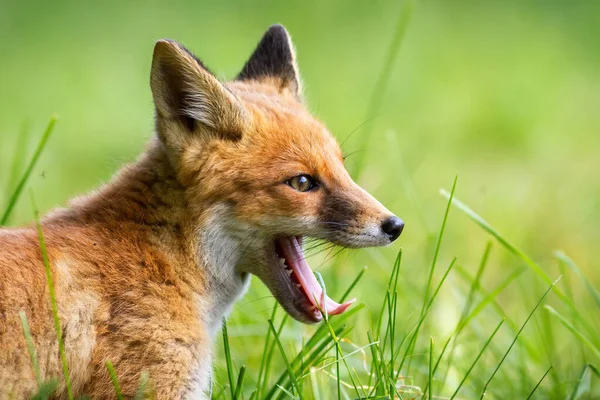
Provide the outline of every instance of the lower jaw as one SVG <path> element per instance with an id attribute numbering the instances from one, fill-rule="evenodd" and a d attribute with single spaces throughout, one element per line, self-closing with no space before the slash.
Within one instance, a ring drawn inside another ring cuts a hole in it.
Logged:
<path id="1" fill-rule="evenodd" d="M 290 315 L 301 322 L 310 323 L 317 323 L 322 320 L 322 316 L 320 312 L 311 301 L 306 293 L 305 289 L 300 286 L 300 282 L 296 271 L 292 268 L 289 260 L 285 258 L 278 238 L 275 242 L 275 253 L 279 260 L 284 259 L 284 265 L 278 265 L 278 267 L 283 267 L 288 275 L 289 282 L 288 293 L 283 293 L 282 299 L 278 299 L 279 302 Z M 302 246 L 303 237 L 293 237 Z M 305 257 L 301 253 L 300 256 Z"/>
<path id="2" fill-rule="evenodd" d="M 303 305 L 299 305 L 295 303 L 288 305 L 283 301 L 278 300 L 278 301 L 286 311 L 290 315 L 295 319 L 301 322 L 306 323 L 311 323 L 313 324 L 321 322 L 322 318 L 321 314 L 316 308 L 312 308 L 312 304 L 310 303 Z"/>
<path id="3" fill-rule="evenodd" d="M 343 313 L 355 300 L 349 301 L 343 304 L 338 304 L 327 296 L 321 286 L 322 282 L 317 281 L 312 270 L 304 258 L 304 251 L 302 247 L 302 237 L 292 236 L 281 236 L 275 239 L 274 248 L 275 263 L 273 267 L 277 270 L 270 273 L 275 274 L 282 274 L 282 278 L 268 283 L 277 282 L 277 286 L 273 287 L 272 293 L 276 295 L 277 299 L 291 316 L 303 322 L 316 323 L 322 320 L 321 309 L 328 314 L 335 315 Z"/>

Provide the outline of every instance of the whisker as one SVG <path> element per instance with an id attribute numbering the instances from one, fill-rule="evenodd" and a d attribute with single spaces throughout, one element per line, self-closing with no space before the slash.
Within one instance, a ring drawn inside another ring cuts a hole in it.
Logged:
<path id="1" fill-rule="evenodd" d="M 319 269 L 323 267 L 326 263 L 335 258 L 341 253 L 345 250 L 347 250 L 347 248 L 343 247 L 342 246 L 339 250 L 332 255 L 328 254 L 328 255 L 323 261 L 316 269 Z"/>
<path id="2" fill-rule="evenodd" d="M 378 117 L 377 115 L 375 116 L 373 116 L 363 121 L 351 131 L 341 143 L 340 146 L 340 148 L 344 148 L 343 147 L 353 134 L 366 124 L 371 121 Z"/>
<path id="3" fill-rule="evenodd" d="M 267 299 L 274 298 L 274 297 L 271 293 L 271 295 L 262 296 L 257 298 L 246 301 L 240 304 L 242 305 L 239 306 L 244 306 L 249 305 L 253 303 Z"/>

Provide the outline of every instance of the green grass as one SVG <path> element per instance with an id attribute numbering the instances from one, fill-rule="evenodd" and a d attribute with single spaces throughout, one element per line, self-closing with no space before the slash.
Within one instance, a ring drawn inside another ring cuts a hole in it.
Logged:
<path id="1" fill-rule="evenodd" d="M 544 373 L 533 389 L 529 395 L 528 395 L 526 400 L 529 400 L 535 393 L 537 389 L 540 385 L 544 379 L 551 370 L 553 367 L 553 365 L 551 365 Z"/>
<path id="2" fill-rule="evenodd" d="M 515 333 L 517 315 L 505 315 L 500 306 L 490 308 L 512 282 L 522 276 L 522 269 L 518 269 L 494 289 L 488 291 L 483 288 L 482 280 L 492 245 L 487 243 L 474 279 L 465 275 L 469 287 L 463 309 L 454 329 L 447 337 L 430 335 L 432 331 L 423 329 L 442 289 L 457 261 L 454 257 L 436 285 L 432 285 L 436 261 L 439 256 L 451 205 L 455 205 L 493 237 L 509 253 L 521 260 L 542 283 L 547 283 L 548 274 L 469 207 L 455 198 L 456 182 L 455 178 L 452 192 L 447 195 L 448 201 L 432 257 L 429 277 L 421 294 L 421 305 L 418 319 L 411 324 L 400 323 L 399 295 L 402 291 L 402 277 L 403 251 L 398 253 L 390 273 L 386 291 L 379 294 L 381 307 L 374 316 L 375 326 L 362 325 L 364 344 L 354 344 L 349 338 L 349 334 L 362 328 L 353 321 L 368 311 L 360 304 L 341 316 L 330 318 L 326 315 L 322 324 L 314 329 L 312 336 L 302 340 L 302 348 L 294 353 L 294 342 L 285 339 L 286 331 L 294 328 L 289 318 L 283 316 L 277 329 L 274 322 L 277 307 L 273 308 L 271 319 L 267 320 L 268 334 L 264 335 L 264 354 L 259 364 L 240 367 L 236 379 L 234 370 L 235 356 L 226 324 L 223 325 L 223 340 L 229 389 L 216 393 L 214 398 L 288 398 L 301 399 L 314 397 L 314 392 L 324 396 L 333 391 L 338 398 L 410 398 L 448 396 L 455 398 L 460 392 L 468 399 L 478 394 L 482 398 L 491 392 L 496 396 L 507 396 L 505 381 L 516 368 L 515 363 L 538 364 L 542 362 L 536 353 L 543 351 L 534 344 L 522 345 L 520 351 L 525 353 L 525 358 L 510 357 L 529 323 L 550 292 L 557 295 L 556 307 L 561 307 L 572 314 L 573 323 L 548 303 L 544 306 L 573 336 L 580 343 L 591 351 L 592 363 L 586 363 L 577 382 L 567 379 L 544 386 L 544 379 L 555 365 L 548 367 L 529 389 L 528 399 L 536 393 L 546 396 L 555 393 L 553 385 L 559 385 L 575 399 L 595 393 L 586 374 L 589 370 L 598 375 L 595 365 L 600 357 L 595 336 L 588 337 L 574 323 L 588 330 L 598 322 L 584 319 L 583 313 L 575 308 L 573 299 L 557 289 L 558 280 L 552 282 Z M 47 255 L 43 231 L 32 195 L 32 202 L 40 243 L 40 254 L 45 266 L 53 317 L 57 334 L 67 398 L 72 398 L 68 368 L 58 315 L 50 264 Z M 47 396 L 56 385 L 54 381 L 42 382 L 26 315 L 20 313 L 32 364 L 40 389 L 36 396 Z M 482 343 L 472 339 L 474 333 L 484 328 L 478 319 L 481 314 L 499 315 L 503 318 Z M 596 301 L 597 291 L 586 277 L 566 255 L 558 252 L 557 257 L 565 262 L 576 277 L 584 282 L 591 300 Z M 457 346 L 470 346 L 480 349 L 471 365 L 454 356 Z M 502 353 L 497 346 L 504 346 L 500 328 L 509 320 L 514 328 L 505 334 L 514 336 Z M 344 298 L 360 285 L 368 270 L 362 268 L 344 292 Z M 118 399 L 122 396 L 116 373 L 111 363 L 106 364 Z M 457 385 L 445 381 L 450 370 L 461 379 Z M 434 342 L 441 339 L 445 344 L 437 359 Z M 281 361 L 285 367 L 278 379 L 273 379 L 268 371 L 280 370 Z M 481 387 L 481 381 L 492 366 L 494 370 Z M 557 376 L 570 377 L 572 373 L 566 369 Z M 484 360 L 488 368 L 478 368 L 478 363 Z M 449 353 L 444 353 L 451 341 L 454 345 Z M 497 349 L 493 352 L 486 351 L 494 343 Z M 468 342 L 457 340 L 469 334 Z M 548 331 L 539 331 L 538 335 L 549 335 Z M 530 337 L 530 341 L 546 339 Z M 549 325 L 555 331 L 561 327 Z M 438 379 L 443 368 L 443 380 Z M 426 345 L 419 338 L 427 338 Z M 436 287 L 430 295 L 430 286 Z M 273 348 L 279 351 L 274 357 Z"/>
<path id="3" fill-rule="evenodd" d="M 49 122 L 47 127 L 37 146 L 31 159 L 27 167 L 8 202 L 6 209 L 0 218 L 0 226 L 6 225 L 8 222 L 12 212 L 34 168 L 37 163 L 40 156 L 43 151 L 56 123 L 56 117 L 52 117 Z M 13 170 L 18 170 L 17 163 L 15 161 Z M 17 155 L 19 155 L 20 151 L 21 146 L 18 146 L 17 151 Z M 15 160 L 19 158 L 16 156 Z"/>
<path id="4" fill-rule="evenodd" d="M 33 192 L 31 192 L 31 202 L 34 215 L 34 219 L 40 245 L 40 254 L 44 265 L 52 314 L 58 345 L 58 350 L 62 366 L 63 380 L 66 390 L 66 395 L 69 400 L 73 400 L 73 395 L 68 364 L 65 349 L 64 338 L 62 334 L 62 330 L 58 312 L 58 308 L 52 272 L 48 255 L 42 226 L 41 226 L 39 214 L 34 198 Z M 26 181 L 30 171 L 28 169 L 22 182 Z M 44 138 L 48 137 L 44 134 Z"/>
<path id="5" fill-rule="evenodd" d="M 147 77 L 153 39 L 166 36 L 181 40 L 218 71 L 233 77 L 264 28 L 274 22 L 286 23 L 295 40 L 309 104 L 344 144 L 348 167 L 359 182 L 408 223 L 399 245 L 385 249 L 314 255 L 311 260 L 334 299 L 358 298 L 357 305 L 317 326 L 301 326 L 275 307 L 268 291 L 256 280 L 247 296 L 238 302 L 216 351 L 213 399 L 481 398 L 555 398 L 584 399 L 600 397 L 600 317 L 600 276 L 596 254 L 600 221 L 600 182 L 597 178 L 600 116 L 595 110 L 598 73 L 596 43 L 588 39 L 600 33 L 600 6 L 594 2 L 532 5 L 526 2 L 387 2 L 374 4 L 293 4 L 226 5 L 207 3 L 144 7 L 144 17 L 154 23 L 127 30 L 140 8 L 111 2 L 95 10 L 93 19 L 76 3 L 27 9 L 15 2 L 2 11 L 13 24 L 0 24 L 4 36 L 23 39 L 5 44 L 12 63 L 0 63 L 4 95 L 0 94 L 0 178 L 2 223 L 20 224 L 31 220 L 31 207 L 20 195 L 31 186 L 43 211 L 95 186 L 140 151 L 151 130 L 152 119 Z M 39 389 L 36 398 L 47 398 L 60 383 L 38 373 L 35 348 L 25 315 L 20 316 Z M 51 122 L 37 143 L 30 143 L 54 111 L 63 117 L 55 134 Z M 136 398 L 142 399 L 150 377 L 143 372 Z M 461 181 L 440 199 L 437 189 L 449 186 L 458 173 Z M 43 17 L 49 13 L 61 30 L 49 29 Z M 106 364 L 117 394 L 120 390 L 117 375 Z M 62 383 L 68 379 L 68 365 L 63 363 Z M 252 26 L 239 24 L 238 11 Z M 107 20 L 116 28 L 106 32 Z M 43 92 L 54 97 L 28 95 Z"/>
<path id="6" fill-rule="evenodd" d="M 112 363 L 110 360 L 107 360 L 105 364 L 107 369 L 114 388 L 115 393 L 118 400 L 122 400 L 124 398 L 122 392 L 118 379 L 116 372 Z"/>
<path id="7" fill-rule="evenodd" d="M 32 367 L 34 374 L 38 387 L 40 387 L 43 383 L 40 369 L 34 344 L 29 325 L 28 324 L 26 315 L 24 311 L 20 311 L 19 314 L 23 328 L 23 332 L 27 342 L 27 345 Z"/>

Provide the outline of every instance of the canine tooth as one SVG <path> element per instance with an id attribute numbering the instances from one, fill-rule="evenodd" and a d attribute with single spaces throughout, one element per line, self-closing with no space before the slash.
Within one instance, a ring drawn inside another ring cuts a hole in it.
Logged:
<path id="1" fill-rule="evenodd" d="M 286 269 L 287 274 L 290 276 L 292 276 L 290 275 L 294 272 L 290 269 Z"/>

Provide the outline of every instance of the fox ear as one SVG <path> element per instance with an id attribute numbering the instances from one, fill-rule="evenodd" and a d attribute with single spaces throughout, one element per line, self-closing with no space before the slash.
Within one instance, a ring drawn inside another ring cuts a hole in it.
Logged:
<path id="1" fill-rule="evenodd" d="M 287 89 L 291 90 L 293 94 L 299 97 L 301 90 L 301 84 L 296 61 L 296 54 L 289 34 L 285 28 L 281 25 L 273 25 L 268 29 L 238 76 L 237 80 L 262 80 L 270 78 L 275 78 L 281 89 Z"/>
<path id="2" fill-rule="evenodd" d="M 191 131 L 195 129 L 197 123 L 223 134 L 233 135 L 239 137 L 243 127 L 244 111 L 242 106 L 232 93 L 226 89 L 204 65 L 184 47 L 171 40 L 160 40 L 155 44 L 151 73 L 151 87 L 154 101 L 159 118 L 176 120 Z"/>

